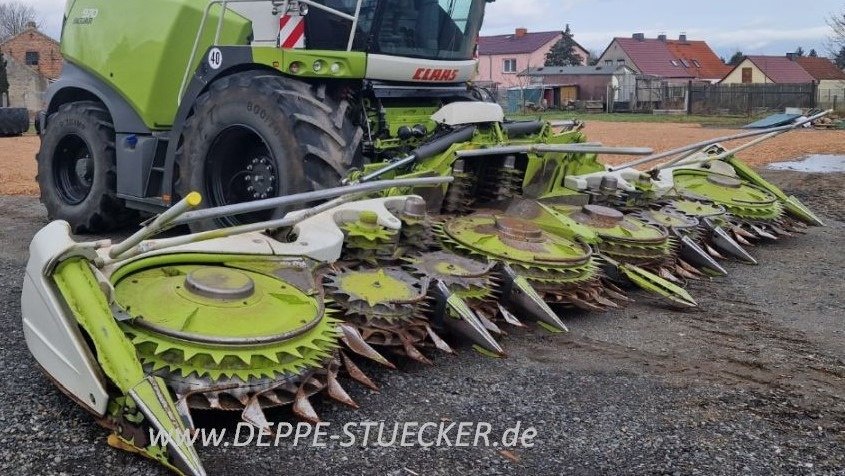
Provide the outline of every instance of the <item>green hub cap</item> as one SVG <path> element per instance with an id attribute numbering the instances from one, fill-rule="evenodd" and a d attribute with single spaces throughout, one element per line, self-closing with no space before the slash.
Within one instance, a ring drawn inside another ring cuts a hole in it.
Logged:
<path id="1" fill-rule="evenodd" d="M 327 276 L 325 285 L 333 300 L 349 316 L 357 316 L 389 322 L 407 321 L 413 319 L 418 309 L 418 303 L 424 299 L 426 290 L 423 282 L 398 267 L 359 270 L 345 269 Z"/>
<path id="2" fill-rule="evenodd" d="M 477 215 L 450 220 L 445 223 L 443 229 L 445 237 L 458 247 L 483 257 L 492 257 L 505 262 L 545 268 L 558 268 L 589 265 L 593 254 L 589 247 L 545 232 L 532 222 L 508 216 Z"/>
<path id="3" fill-rule="evenodd" d="M 279 381 L 288 381 L 315 369 L 323 368 L 338 346 L 337 321 L 326 316 L 321 302 L 285 281 L 267 274 L 235 268 L 236 262 L 232 266 L 183 264 L 161 265 L 145 268 L 135 265 L 138 270 L 124 275 L 115 285 L 116 302 L 134 319 L 122 323 L 123 330 L 131 336 L 143 365 L 151 371 L 161 374 L 179 392 L 211 387 L 220 382 L 267 386 Z"/>
<path id="4" fill-rule="evenodd" d="M 348 273 L 340 276 L 339 289 L 348 294 L 352 300 L 361 300 L 372 306 L 385 302 L 409 301 L 419 294 L 414 290 L 412 282 L 406 282 L 400 274 L 395 272 L 391 273 L 383 268 L 377 270 Z"/>
<path id="5" fill-rule="evenodd" d="M 730 214 L 743 220 L 758 221 L 771 221 L 778 220 L 783 214 L 783 207 L 775 196 L 764 189 L 743 181 L 736 177 L 695 169 L 681 169 L 674 172 L 674 178 L 676 187 L 681 194 L 694 199 L 704 199 L 725 207 Z"/>

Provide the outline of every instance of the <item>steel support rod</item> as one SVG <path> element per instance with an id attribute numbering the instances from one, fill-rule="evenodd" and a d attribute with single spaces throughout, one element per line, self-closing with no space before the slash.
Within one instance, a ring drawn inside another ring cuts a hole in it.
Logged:
<path id="1" fill-rule="evenodd" d="M 104 261 L 96 264 L 100 267 L 106 266 L 125 259 L 129 259 L 142 254 L 183 245 L 233 236 L 239 234 L 258 232 L 269 230 L 274 230 L 293 226 L 309 218 L 354 200 L 364 195 L 363 193 L 356 193 L 343 196 L 309 209 L 300 213 L 294 218 L 285 217 L 280 219 L 245 225 L 202 232 L 163 239 L 143 241 L 110 261 Z"/>
<path id="2" fill-rule="evenodd" d="M 701 149 L 718 143 L 771 134 L 777 132 L 788 132 L 804 125 L 815 121 L 833 112 L 831 109 L 789 125 L 755 131 L 751 131 L 733 135 L 716 138 L 685 146 L 667 151 L 615 167 L 608 168 L 612 172 L 634 167 L 640 165 L 694 150 Z"/>
<path id="3" fill-rule="evenodd" d="M 418 158 L 414 155 L 409 156 L 404 158 L 390 164 L 382 168 L 363 177 L 359 181 L 359 183 L 363 183 L 370 182 L 392 171 L 403 168 L 414 163 Z"/>
<path id="4" fill-rule="evenodd" d="M 506 146 L 480 149 L 466 150 L 456 152 L 457 158 L 464 158 L 479 157 L 493 155 L 501 155 L 531 153 L 589 153 L 604 154 L 627 155 L 646 155 L 653 154 L 653 149 L 645 148 L 637 148 L 607 147 L 595 145 L 572 144 L 562 145 L 541 145 L 534 145 Z"/>
<path id="5" fill-rule="evenodd" d="M 187 212 L 187 211 L 200 205 L 202 201 L 202 197 L 199 193 L 193 192 L 182 200 L 158 216 L 150 223 L 125 240 L 110 249 L 109 256 L 116 259 L 146 239 L 157 234 L 170 226 L 172 222 Z"/>
<path id="6" fill-rule="evenodd" d="M 352 20 L 352 24 L 350 36 L 348 43 L 347 51 L 352 51 L 357 30 L 360 15 L 361 7 L 362 9 L 363 0 L 358 0 L 356 7 L 354 20 Z"/>
<path id="7" fill-rule="evenodd" d="M 437 186 L 451 183 L 454 179 L 450 177 L 430 177 L 426 178 L 391 180 L 380 181 L 371 183 L 350 185 L 335 188 L 302 193 L 286 196 L 195 211 L 186 213 L 172 222 L 171 226 L 183 225 L 200 221 L 232 216 L 300 204 L 325 200 L 351 194 L 359 194 L 380 191 L 392 188 Z"/>
<path id="8" fill-rule="evenodd" d="M 774 132 L 764 136 L 755 139 L 731 150 L 728 150 L 717 155 L 703 157 L 693 160 L 686 160 L 672 161 L 654 168 L 653 170 L 663 170 L 676 165 L 690 165 L 713 161 L 720 160 L 757 145 L 776 136 L 784 133 L 784 131 Z"/>

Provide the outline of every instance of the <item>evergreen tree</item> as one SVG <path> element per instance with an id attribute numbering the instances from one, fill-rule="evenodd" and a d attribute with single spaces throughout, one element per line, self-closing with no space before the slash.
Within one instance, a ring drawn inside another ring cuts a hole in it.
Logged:
<path id="1" fill-rule="evenodd" d="M 574 36 L 571 31 L 570 27 L 567 23 L 562 39 L 555 44 L 546 56 L 545 62 L 545 66 L 561 66 L 582 65 L 583 60 L 575 51 L 577 45 L 574 40 Z"/>
<path id="2" fill-rule="evenodd" d="M 845 46 L 843 46 L 835 56 L 834 61 L 839 68 L 845 70 Z"/>
<path id="3" fill-rule="evenodd" d="M 799 46 L 795 52 L 795 55 L 799 57 L 803 57 L 805 56 L 805 52 L 803 48 L 804 47 Z"/>
<path id="4" fill-rule="evenodd" d="M 732 66 L 736 66 L 740 64 L 746 56 L 740 51 L 736 51 L 727 63 L 728 65 Z"/>
<path id="5" fill-rule="evenodd" d="M 8 97 L 8 91 L 10 86 L 8 81 L 7 74 L 7 68 L 6 70 L 7 63 L 3 55 L 2 51 L 0 51 L 0 100 L 4 94 Z M 0 107 L 5 105 L 0 101 Z"/>
<path id="6" fill-rule="evenodd" d="M 811 49 L 808 55 L 809 57 L 813 57 L 814 58 L 818 57 L 818 54 L 816 50 L 815 49 Z"/>

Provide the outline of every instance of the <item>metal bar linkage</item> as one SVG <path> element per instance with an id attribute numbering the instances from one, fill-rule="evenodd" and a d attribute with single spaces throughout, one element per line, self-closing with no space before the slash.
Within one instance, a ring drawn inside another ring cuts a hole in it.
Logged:
<path id="1" fill-rule="evenodd" d="M 354 193 L 369 193 L 394 188 L 436 186 L 452 182 L 452 177 L 430 177 L 428 178 L 388 180 L 364 184 L 357 184 L 267 199 L 224 206 L 185 213 L 180 217 L 172 222 L 170 226 L 177 226 L 207 220 L 285 207 L 293 205 L 330 199 Z"/>
<path id="2" fill-rule="evenodd" d="M 384 167 L 361 178 L 357 183 L 363 183 L 370 182 L 390 172 L 403 168 L 412 164 L 417 161 L 417 155 L 409 155 L 409 156 L 394 162 Z"/>
<path id="3" fill-rule="evenodd" d="M 239 205 L 253 205 L 249 211 L 256 211 L 275 208 L 284 199 L 285 205 L 305 203 L 320 199 L 314 197 L 318 194 L 324 198 L 337 197 L 333 200 L 297 213 L 294 217 L 286 216 L 279 219 L 203 232 L 158 240 L 140 241 L 136 236 L 150 237 L 166 229 L 162 224 L 171 226 L 203 220 L 241 214 L 240 210 L 232 212 L 233 206 L 221 207 L 188 213 L 182 208 L 178 211 L 169 210 L 120 246 L 120 250 L 110 254 L 112 261 L 99 261 L 98 266 L 102 267 L 118 261 L 132 258 L 141 254 L 162 249 L 241 234 L 271 230 L 293 226 L 302 221 L 338 206 L 360 198 L 371 192 L 400 187 L 423 187 L 444 185 L 454 181 L 454 177 L 431 177 L 415 179 L 388 180 L 367 184 L 353 185 L 315 192 L 309 192 L 283 197 L 252 202 Z M 171 219 L 181 213 L 182 217 L 177 220 Z M 162 218 L 167 213 L 167 219 Z"/>
<path id="4" fill-rule="evenodd" d="M 727 150 L 716 155 L 701 157 L 694 157 L 690 158 L 692 154 L 685 154 L 685 156 L 680 158 L 685 160 L 670 161 L 670 162 L 656 166 L 651 170 L 663 170 L 674 166 L 699 164 L 701 163 L 722 160 L 730 156 L 755 146 L 776 136 L 784 133 L 786 131 L 781 131 L 768 134 L 763 136 L 730 150 Z"/>
<path id="5" fill-rule="evenodd" d="M 755 131 L 751 131 L 743 133 L 711 139 L 697 143 L 677 148 L 615 167 L 608 168 L 612 172 L 626 169 L 665 158 L 692 151 L 697 151 L 719 143 L 775 133 L 788 132 L 804 125 L 815 121 L 833 112 L 831 109 L 789 125 Z"/>
<path id="6" fill-rule="evenodd" d="M 623 155 L 646 155 L 653 154 L 654 150 L 649 148 L 621 147 L 609 147 L 593 145 L 579 144 L 555 145 L 527 145 L 495 147 L 460 151 L 456 152 L 456 156 L 460 158 L 483 157 L 481 156 L 533 153 L 589 153 Z"/>
<path id="7" fill-rule="evenodd" d="M 200 205 L 202 201 L 202 197 L 199 193 L 193 192 L 182 200 L 158 216 L 150 223 L 122 242 L 116 245 L 110 250 L 109 255 L 112 258 L 117 258 L 146 239 L 159 233 L 172 226 L 173 221 L 187 212 L 187 211 Z"/>

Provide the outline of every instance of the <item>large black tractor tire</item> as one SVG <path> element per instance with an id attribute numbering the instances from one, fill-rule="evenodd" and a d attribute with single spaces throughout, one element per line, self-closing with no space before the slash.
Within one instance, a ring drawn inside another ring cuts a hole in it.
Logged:
<path id="1" fill-rule="evenodd" d="M 125 202 L 116 197 L 116 174 L 115 131 L 109 112 L 98 102 L 84 101 L 66 104 L 49 117 L 48 126 L 41 137 L 41 148 L 37 155 L 38 171 L 37 179 L 41 193 L 41 199 L 51 220 L 65 220 L 70 224 L 74 233 L 96 233 L 108 231 L 124 225 L 136 215 L 125 208 Z"/>
<path id="2" fill-rule="evenodd" d="M 193 113 L 187 121 L 178 152 L 175 190 L 182 198 L 192 191 L 199 191 L 204 197 L 203 206 L 208 208 L 288 195 L 338 185 L 349 169 L 360 165 L 360 145 L 363 134 L 361 129 L 348 120 L 349 102 L 328 96 L 325 86 L 314 86 L 292 79 L 264 72 L 253 71 L 235 74 L 216 81 L 197 101 Z M 290 209 L 277 209 L 191 224 L 193 232 L 280 218 Z"/>
<path id="3" fill-rule="evenodd" d="M 4 137 L 11 136 L 17 136 L 23 134 L 29 130 L 30 124 L 28 110 L 25 108 L 0 108 L 0 136 Z"/>

